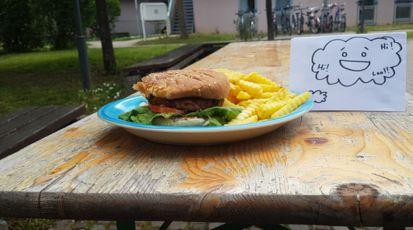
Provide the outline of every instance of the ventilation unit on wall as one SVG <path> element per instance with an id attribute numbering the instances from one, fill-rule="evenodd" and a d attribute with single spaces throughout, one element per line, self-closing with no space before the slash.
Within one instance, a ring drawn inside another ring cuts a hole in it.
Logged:
<path id="1" fill-rule="evenodd" d="M 167 7 L 166 4 L 162 3 L 141 3 L 140 6 L 140 13 L 141 17 L 142 29 L 144 39 L 146 39 L 147 33 L 146 35 L 145 22 L 160 22 L 164 21 L 167 25 L 169 24 L 169 20 Z M 167 33 L 169 34 L 170 32 L 168 29 Z"/>

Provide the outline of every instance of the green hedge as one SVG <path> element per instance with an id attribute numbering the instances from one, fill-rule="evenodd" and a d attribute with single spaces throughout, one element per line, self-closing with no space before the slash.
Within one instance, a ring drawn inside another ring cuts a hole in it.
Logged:
<path id="1" fill-rule="evenodd" d="M 38 48 L 42 48 L 45 44 L 49 44 L 54 49 L 65 49 L 73 46 L 75 41 L 74 0 L 69 0 L 0 0 L 0 41 L 5 52 L 19 52 L 32 50 Z M 96 13 L 94 0 L 81 0 L 81 9 L 83 25 L 85 27 L 91 28 L 93 32 L 96 27 Z M 108 5 L 109 17 L 112 23 L 120 13 L 119 0 L 106 0 Z"/>

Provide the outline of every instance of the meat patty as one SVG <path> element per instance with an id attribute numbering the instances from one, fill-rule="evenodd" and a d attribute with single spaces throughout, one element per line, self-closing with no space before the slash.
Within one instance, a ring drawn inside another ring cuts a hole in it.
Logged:
<path id="1" fill-rule="evenodd" d="M 148 100 L 149 104 L 174 108 L 185 111 L 186 113 L 205 109 L 211 107 L 217 106 L 221 106 L 223 102 L 223 99 L 208 99 L 192 97 L 188 98 L 182 98 L 170 100 L 163 98 L 155 97 L 151 96 Z"/>

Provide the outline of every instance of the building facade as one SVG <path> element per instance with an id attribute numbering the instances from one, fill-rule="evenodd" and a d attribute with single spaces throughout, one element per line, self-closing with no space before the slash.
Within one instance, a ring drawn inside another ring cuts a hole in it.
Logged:
<path id="1" fill-rule="evenodd" d="M 259 32 L 266 32 L 267 25 L 266 20 L 265 0 L 193 0 L 194 9 L 195 31 L 201 33 L 212 33 L 216 32 L 225 33 L 236 33 L 234 21 L 237 18 L 236 13 L 240 10 L 253 10 L 257 12 L 257 27 Z M 365 0 L 365 20 L 366 24 L 383 25 L 395 23 L 402 23 L 413 22 L 412 6 L 413 0 Z M 328 0 L 329 3 L 345 4 L 345 8 L 347 21 L 347 26 L 357 26 L 360 16 L 360 10 L 356 0 Z M 299 5 L 303 7 L 321 7 L 324 0 L 273 0 L 273 7 L 278 8 L 287 5 Z"/>
<path id="2" fill-rule="evenodd" d="M 236 14 L 239 11 L 247 11 L 252 10 L 257 12 L 257 28 L 259 32 L 266 32 L 267 26 L 266 19 L 265 0 L 183 0 L 186 2 L 191 1 L 191 26 L 193 23 L 194 31 L 198 33 L 236 33 L 235 21 L 237 17 Z M 365 0 L 365 20 L 366 24 L 384 25 L 395 23 L 406 23 L 413 22 L 413 0 Z M 131 35 L 142 35 L 142 27 L 140 19 L 139 4 L 143 2 L 163 2 L 170 5 L 172 0 L 120 0 L 121 14 L 117 19 L 113 31 L 115 33 L 127 33 Z M 360 10 L 356 0 L 328 0 L 329 3 L 345 4 L 347 26 L 351 27 L 357 25 L 360 17 Z M 273 8 L 279 8 L 288 5 L 299 5 L 303 7 L 321 7 L 324 0 L 273 0 Z M 150 23 L 147 27 L 148 34 L 157 33 L 165 27 L 165 23 Z"/>
<path id="3" fill-rule="evenodd" d="M 120 0 L 120 7 L 121 11 L 120 15 L 116 18 L 112 32 L 115 33 L 126 33 L 130 35 L 142 35 L 142 25 L 140 13 L 140 9 L 139 4 L 143 2 L 160 2 L 168 4 L 167 0 L 161 1 L 163 0 L 144 0 L 146 1 L 138 0 Z M 165 26 L 165 22 L 152 22 L 146 24 L 146 30 L 148 34 L 160 33 L 160 32 Z"/>

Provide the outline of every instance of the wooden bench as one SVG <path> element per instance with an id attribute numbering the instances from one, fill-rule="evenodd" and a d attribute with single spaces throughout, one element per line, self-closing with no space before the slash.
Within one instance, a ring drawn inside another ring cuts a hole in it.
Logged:
<path id="1" fill-rule="evenodd" d="M 172 69 L 179 69 L 183 68 L 197 60 L 204 57 L 209 54 L 224 46 L 228 44 L 228 42 L 216 42 L 214 43 L 188 44 L 180 47 L 165 54 L 137 64 L 125 68 L 125 71 L 128 76 L 136 75 L 140 75 L 142 76 L 152 72 L 156 72 L 161 71 Z"/>
<path id="2" fill-rule="evenodd" d="M 22 109 L 10 114 L 8 114 L 0 118 L 0 159 L 5 157 L 34 142 L 78 120 L 79 117 L 85 113 L 85 109 L 84 106 L 44 106 L 40 107 L 30 107 Z"/>

